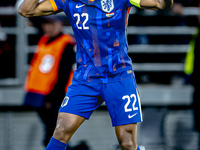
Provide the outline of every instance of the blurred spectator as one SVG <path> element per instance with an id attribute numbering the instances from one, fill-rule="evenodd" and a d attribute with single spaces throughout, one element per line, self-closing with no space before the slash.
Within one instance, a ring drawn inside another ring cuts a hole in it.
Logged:
<path id="1" fill-rule="evenodd" d="M 172 7 L 172 11 L 173 13 L 181 16 L 182 14 L 183 16 L 183 7 L 182 3 L 174 3 L 174 5 Z"/>
<path id="2" fill-rule="evenodd" d="M 200 108 L 199 110 L 200 104 L 200 72 L 199 68 L 200 64 L 200 15 L 198 16 L 199 24 L 196 34 L 194 35 L 193 36 L 189 44 L 189 46 L 185 61 L 185 72 L 187 76 L 186 79 L 192 84 L 194 88 L 193 99 L 194 119 L 195 130 L 199 132 L 200 132 Z"/>
<path id="3" fill-rule="evenodd" d="M 186 26 L 185 17 L 184 19 L 183 12 L 183 7 L 184 7 L 182 3 L 180 2 L 175 2 L 173 5 L 171 10 L 173 15 L 179 16 L 176 21 L 176 25 L 179 26 Z"/>
<path id="4" fill-rule="evenodd" d="M 45 126 L 45 135 L 44 144 L 46 147 L 48 143 L 53 134 L 56 124 L 58 110 L 63 99 L 65 95 L 67 87 L 71 82 L 72 75 L 73 73 L 72 66 L 75 62 L 75 57 L 74 46 L 76 42 L 74 38 L 68 34 L 63 34 L 62 31 L 63 26 L 62 21 L 58 16 L 49 16 L 42 19 L 42 27 L 45 34 L 41 38 L 37 46 L 36 51 L 31 62 L 25 85 L 25 90 L 26 92 L 24 102 L 24 106 L 29 106 L 33 108 L 37 111 Z"/>

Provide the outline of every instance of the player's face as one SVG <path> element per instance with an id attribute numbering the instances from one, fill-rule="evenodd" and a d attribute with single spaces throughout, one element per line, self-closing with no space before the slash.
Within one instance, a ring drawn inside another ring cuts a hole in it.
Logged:
<path id="1" fill-rule="evenodd" d="M 56 36 L 61 32 L 62 32 L 62 23 L 58 21 L 59 22 L 52 22 L 44 23 L 42 26 L 44 33 L 45 34 L 51 38 L 55 37 Z"/>

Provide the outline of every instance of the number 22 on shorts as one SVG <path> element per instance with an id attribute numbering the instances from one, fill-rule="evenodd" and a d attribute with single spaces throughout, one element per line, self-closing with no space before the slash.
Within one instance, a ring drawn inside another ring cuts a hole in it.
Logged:
<path id="1" fill-rule="evenodd" d="M 134 94 L 129 95 L 131 96 L 127 95 L 125 95 L 121 98 L 124 100 L 127 100 L 126 105 L 125 103 L 124 108 L 125 112 L 129 112 L 133 111 L 138 110 L 138 107 L 135 106 L 136 102 L 136 95 Z M 128 108 L 129 104 L 130 106 L 131 100 L 132 99 L 133 99 L 132 108 Z"/>
<path id="2" fill-rule="evenodd" d="M 138 107 L 135 106 L 136 102 L 136 95 L 134 94 L 129 95 L 131 96 L 127 95 L 125 95 L 121 98 L 124 100 L 127 100 L 126 105 L 125 103 L 124 108 L 125 112 L 130 112 L 138 110 Z M 128 117 L 129 119 L 135 116 L 137 113 L 132 114 L 134 115 L 130 115 L 129 113 Z M 128 107 L 130 104 L 132 99 L 133 99 L 132 108 L 128 108 Z"/>

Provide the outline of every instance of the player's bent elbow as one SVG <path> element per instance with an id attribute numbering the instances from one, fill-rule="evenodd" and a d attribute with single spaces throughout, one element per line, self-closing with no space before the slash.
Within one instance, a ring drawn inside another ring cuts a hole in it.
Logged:
<path id="1" fill-rule="evenodd" d="M 28 17 L 28 15 L 27 11 L 26 11 L 23 9 L 19 7 L 18 12 L 18 13 L 24 17 Z"/>
<path id="2" fill-rule="evenodd" d="M 18 9 L 18 12 L 21 16 L 26 17 L 26 12 L 25 14 L 22 10 Z"/>
<path id="3" fill-rule="evenodd" d="M 24 17 L 27 17 L 25 18 L 33 16 L 33 13 L 29 12 L 31 11 L 21 6 L 18 8 L 18 13 Z"/>

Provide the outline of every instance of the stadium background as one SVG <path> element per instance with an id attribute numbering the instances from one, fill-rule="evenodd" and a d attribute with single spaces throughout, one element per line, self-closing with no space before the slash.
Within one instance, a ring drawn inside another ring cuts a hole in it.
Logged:
<path id="1" fill-rule="evenodd" d="M 195 33 L 198 24 L 197 17 L 200 12 L 198 7 L 199 0 L 180 0 L 175 2 L 182 3 L 182 9 L 177 5 L 178 12 L 172 9 L 165 11 L 158 11 L 142 10 L 133 8 L 129 17 L 128 30 L 129 55 L 133 61 L 133 66 L 141 96 L 143 110 L 144 122 L 138 126 L 138 143 L 143 150 L 144 146 L 148 150 L 199 150 L 199 133 L 193 130 L 193 115 L 191 107 L 193 88 L 189 83 L 186 83 L 186 77 L 184 73 L 184 61 L 191 35 Z M 45 150 L 42 144 L 43 130 L 42 124 L 35 112 L 22 107 L 24 90 L 23 92 L 23 86 L 28 67 L 38 41 L 41 36 L 40 29 L 36 28 L 28 19 L 22 17 L 17 13 L 16 4 L 16 0 L 0 1 L 0 37 L 5 40 L 0 40 L 0 47 L 2 43 L 6 43 L 4 53 L 0 52 L 0 150 Z M 116 138 L 110 120 L 109 116 L 104 105 L 95 111 L 90 120 L 85 122 L 73 137 L 69 144 L 74 146 L 84 141 L 89 146 L 90 150 L 119 150 Z M 64 32 L 73 34 L 69 23 L 66 18 Z M 39 18 L 33 18 L 32 21 L 39 20 Z M 59 14 L 64 17 L 63 13 Z"/>

